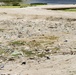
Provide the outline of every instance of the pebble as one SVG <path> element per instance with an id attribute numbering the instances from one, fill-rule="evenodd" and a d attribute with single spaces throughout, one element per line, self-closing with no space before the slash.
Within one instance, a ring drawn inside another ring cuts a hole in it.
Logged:
<path id="1" fill-rule="evenodd" d="M 47 56 L 46 58 L 49 59 L 51 58 Z"/>
<path id="2" fill-rule="evenodd" d="M 0 66 L 0 70 L 2 70 L 4 68 L 4 64 L 1 64 Z"/>
<path id="3" fill-rule="evenodd" d="M 68 42 L 68 40 L 63 41 L 66 42 Z"/>
<path id="4" fill-rule="evenodd" d="M 22 62 L 21 66 L 22 65 L 26 65 L 26 62 Z"/>

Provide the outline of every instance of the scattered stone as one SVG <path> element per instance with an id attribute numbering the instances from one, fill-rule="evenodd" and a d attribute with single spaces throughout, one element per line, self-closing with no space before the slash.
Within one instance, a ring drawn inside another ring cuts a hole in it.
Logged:
<path id="1" fill-rule="evenodd" d="M 3 14 L 8 14 L 5 12 L 3 12 Z"/>
<path id="2" fill-rule="evenodd" d="M 26 62 L 22 62 L 21 66 L 22 65 L 26 65 Z"/>
<path id="3" fill-rule="evenodd" d="M 9 58 L 8 61 L 15 61 L 15 59 L 13 58 Z"/>
<path id="4" fill-rule="evenodd" d="M 8 74 L 6 75 L 10 75 L 12 74 Z"/>
<path id="5" fill-rule="evenodd" d="M 68 42 L 68 40 L 63 41 L 66 42 Z"/>
<path id="6" fill-rule="evenodd" d="M 11 69 L 8 71 L 12 71 L 12 69 Z"/>
<path id="7" fill-rule="evenodd" d="M 73 51 L 70 51 L 71 55 L 75 54 L 73 52 Z"/>
<path id="8" fill-rule="evenodd" d="M 46 52 L 49 52 L 51 50 L 47 49 L 46 48 Z"/>
<path id="9" fill-rule="evenodd" d="M 32 60 L 36 59 L 33 57 L 28 58 L 31 60 Z"/>
<path id="10" fill-rule="evenodd" d="M 4 64 L 1 64 L 0 66 L 0 70 L 2 70 L 4 68 Z"/>
<path id="11" fill-rule="evenodd" d="M 47 56 L 46 58 L 49 59 L 51 58 Z"/>

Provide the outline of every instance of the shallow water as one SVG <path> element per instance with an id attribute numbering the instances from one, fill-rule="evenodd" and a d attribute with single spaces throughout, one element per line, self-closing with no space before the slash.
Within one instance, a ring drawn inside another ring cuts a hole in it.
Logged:
<path id="1" fill-rule="evenodd" d="M 29 3 L 42 3 L 55 4 L 76 4 L 76 0 L 23 0 L 24 2 Z"/>

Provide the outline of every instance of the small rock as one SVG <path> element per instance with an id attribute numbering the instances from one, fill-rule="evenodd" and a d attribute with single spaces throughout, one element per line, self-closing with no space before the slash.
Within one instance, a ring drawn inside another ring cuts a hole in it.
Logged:
<path id="1" fill-rule="evenodd" d="M 36 59 L 33 57 L 28 58 L 31 60 L 32 60 Z"/>
<path id="2" fill-rule="evenodd" d="M 8 14 L 5 12 L 3 12 L 3 14 Z"/>
<path id="3" fill-rule="evenodd" d="M 66 42 L 68 42 L 68 40 L 63 41 Z"/>
<path id="4" fill-rule="evenodd" d="M 46 58 L 49 59 L 51 58 L 47 56 Z"/>
<path id="5" fill-rule="evenodd" d="M 70 54 L 73 55 L 73 51 L 70 51 Z"/>
<path id="6" fill-rule="evenodd" d="M 6 75 L 10 75 L 12 74 L 8 74 Z"/>
<path id="7" fill-rule="evenodd" d="M 46 48 L 46 52 L 49 52 L 51 50 L 47 49 Z"/>
<path id="8" fill-rule="evenodd" d="M 27 62 L 22 62 L 21 66 L 22 65 L 25 65 L 26 63 Z"/>
<path id="9" fill-rule="evenodd" d="M 0 66 L 0 70 L 4 68 L 4 64 L 1 64 Z"/>
<path id="10" fill-rule="evenodd" d="M 15 61 L 15 59 L 13 58 L 9 58 L 8 61 Z"/>
<path id="11" fill-rule="evenodd" d="M 8 71 L 12 71 L 12 69 L 11 69 Z"/>

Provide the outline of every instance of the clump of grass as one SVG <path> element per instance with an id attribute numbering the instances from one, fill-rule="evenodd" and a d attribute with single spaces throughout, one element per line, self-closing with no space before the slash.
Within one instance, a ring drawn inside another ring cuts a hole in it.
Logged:
<path id="1" fill-rule="evenodd" d="M 27 45 L 32 48 L 36 47 L 41 48 L 42 48 L 47 45 L 51 45 L 55 43 L 53 41 L 45 40 L 33 40 L 29 42 L 28 41 Z"/>
<path id="2" fill-rule="evenodd" d="M 51 53 L 41 52 L 39 54 L 38 50 L 36 53 L 33 49 L 32 51 L 22 50 L 22 51 L 24 55 L 24 56 L 29 57 L 35 57 L 35 56 L 40 58 L 45 57 L 47 57 L 45 56 L 50 54 Z"/>
<path id="3" fill-rule="evenodd" d="M 58 47 L 55 47 L 52 49 L 57 51 L 61 49 Z"/>
<path id="4" fill-rule="evenodd" d="M 54 44 L 54 40 L 53 42 L 51 41 L 46 41 L 42 43 L 42 44 L 46 46 L 47 45 L 53 45 Z"/>
<path id="5" fill-rule="evenodd" d="M 0 55 L 8 56 L 9 55 L 9 51 L 6 50 L 8 49 L 4 49 L 0 48 Z"/>
<path id="6" fill-rule="evenodd" d="M 0 31 L 4 31 L 4 29 L 0 29 Z"/>
<path id="7" fill-rule="evenodd" d="M 27 43 L 24 41 L 14 41 L 9 43 L 11 44 L 9 45 L 14 45 L 18 46 L 25 45 Z"/>
<path id="8" fill-rule="evenodd" d="M 50 52 L 46 53 L 47 52 L 43 52 L 36 55 L 41 58 L 43 57 L 47 57 L 45 56 L 50 55 Z"/>
<path id="9" fill-rule="evenodd" d="M 76 8 L 71 8 L 69 9 L 64 9 L 64 11 L 76 12 Z"/>
<path id="10" fill-rule="evenodd" d="M 52 9 L 55 10 L 59 10 L 69 12 L 76 12 L 76 8 L 66 8 L 64 9 Z M 51 9 L 50 8 L 50 10 L 51 10 Z"/>
<path id="11" fill-rule="evenodd" d="M 46 37 L 46 39 L 53 40 L 55 40 L 59 38 L 55 36 L 48 36 L 50 37 Z"/>
<path id="12" fill-rule="evenodd" d="M 0 49 L 0 55 L 4 53 L 6 52 L 2 49 Z"/>
<path id="13" fill-rule="evenodd" d="M 1 42 L 0 42 L 1 45 L 3 43 Z"/>
<path id="14" fill-rule="evenodd" d="M 32 47 L 42 47 L 44 45 L 50 45 L 54 44 L 55 40 L 57 40 L 59 38 L 55 36 L 41 36 L 37 38 L 36 38 L 33 40 L 29 42 L 28 43 L 29 46 Z"/>
<path id="15" fill-rule="evenodd" d="M 40 39 L 51 40 L 57 40 L 58 38 L 59 37 L 52 35 L 54 36 L 42 36 L 38 38 Z"/>
<path id="16" fill-rule="evenodd" d="M 20 8 L 31 6 L 30 4 L 20 4 Z"/>
<path id="17" fill-rule="evenodd" d="M 52 53 L 56 53 L 61 49 L 59 47 L 55 47 L 52 49 Z"/>
<path id="18" fill-rule="evenodd" d="M 38 54 L 38 57 L 42 57 L 40 58 L 45 57 L 45 55 L 43 52 L 42 54 Z"/>
<path id="19" fill-rule="evenodd" d="M 31 51 L 23 50 L 21 51 L 23 52 L 25 56 L 29 57 L 34 55 L 36 54 Z"/>
<path id="20" fill-rule="evenodd" d="M 35 40 L 31 40 L 33 41 L 28 42 L 28 45 L 31 47 L 37 47 L 41 45 L 41 43 Z"/>

